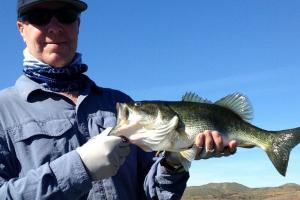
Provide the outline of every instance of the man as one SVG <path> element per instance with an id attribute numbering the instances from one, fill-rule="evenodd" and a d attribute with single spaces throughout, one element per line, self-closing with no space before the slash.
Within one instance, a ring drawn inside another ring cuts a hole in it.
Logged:
<path id="1" fill-rule="evenodd" d="M 178 154 L 166 152 L 164 157 L 153 160 L 154 154 L 144 152 L 138 147 L 119 137 L 107 136 L 108 129 L 116 124 L 116 111 L 115 106 L 117 102 L 131 101 L 130 97 L 123 93 L 115 90 L 99 87 L 83 73 L 87 70 L 87 65 L 82 63 L 81 54 L 76 53 L 81 11 L 87 10 L 87 4 L 78 0 L 18 0 L 17 10 L 18 16 L 17 27 L 27 47 L 24 51 L 23 74 L 16 82 L 15 86 L 2 90 L 0 96 L 0 199 L 125 199 L 180 199 L 190 175 L 183 170 L 178 161 Z M 200 155 L 198 159 L 233 153 L 236 149 L 236 141 L 229 141 L 228 153 L 224 151 L 223 141 L 219 133 L 215 131 L 206 131 L 196 136 L 195 145 L 209 150 L 205 155 Z"/>

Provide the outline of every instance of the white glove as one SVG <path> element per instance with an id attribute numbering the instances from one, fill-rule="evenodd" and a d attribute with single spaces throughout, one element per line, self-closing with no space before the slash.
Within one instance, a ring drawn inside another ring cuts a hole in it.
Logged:
<path id="1" fill-rule="evenodd" d="M 112 128 L 110 127 L 105 129 L 102 133 L 94 137 L 89 140 L 82 146 L 77 148 L 76 150 L 80 156 L 93 182 L 94 181 L 107 178 L 112 176 L 116 174 L 119 168 L 124 162 L 126 158 L 130 151 L 129 142 L 123 138 L 115 136 L 106 136 Z"/>

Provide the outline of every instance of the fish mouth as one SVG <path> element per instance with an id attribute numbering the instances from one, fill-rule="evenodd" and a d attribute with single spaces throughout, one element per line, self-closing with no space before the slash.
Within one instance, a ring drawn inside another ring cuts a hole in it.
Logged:
<path id="1" fill-rule="evenodd" d="M 133 119 L 129 119 L 130 117 L 130 108 L 126 103 L 118 103 L 116 104 L 117 114 L 117 123 L 115 127 L 114 127 L 112 131 L 112 135 L 120 136 L 124 136 L 128 138 L 130 140 L 132 134 L 133 134 L 138 130 L 139 130 L 143 127 L 139 122 L 139 121 Z"/>
<path id="2" fill-rule="evenodd" d="M 125 120 L 128 119 L 129 114 L 129 110 L 125 103 L 118 103 L 116 104 L 117 112 L 117 116 L 118 114 L 117 119 L 119 123 L 121 120 Z"/>
<path id="3" fill-rule="evenodd" d="M 126 127 L 128 123 L 128 108 L 126 108 L 125 103 L 121 103 L 117 102 L 116 105 L 117 117 L 117 121 L 115 126 L 114 127 L 111 132 L 112 135 L 116 135 L 119 136 L 120 132 L 124 126 Z"/>

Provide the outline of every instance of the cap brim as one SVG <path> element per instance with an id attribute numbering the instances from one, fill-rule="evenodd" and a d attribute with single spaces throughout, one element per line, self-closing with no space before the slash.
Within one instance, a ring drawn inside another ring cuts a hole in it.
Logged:
<path id="1" fill-rule="evenodd" d="M 67 0 L 55 0 L 56 2 L 60 2 L 64 3 L 69 4 L 75 8 L 79 11 L 82 12 L 86 10 L 88 6 L 85 2 L 81 1 Z M 25 5 L 20 7 L 17 12 L 18 12 L 18 17 L 21 14 L 26 12 L 35 6 L 36 6 L 42 3 L 49 2 L 55 2 L 52 0 L 41 0 L 39 1 L 34 1 Z"/>

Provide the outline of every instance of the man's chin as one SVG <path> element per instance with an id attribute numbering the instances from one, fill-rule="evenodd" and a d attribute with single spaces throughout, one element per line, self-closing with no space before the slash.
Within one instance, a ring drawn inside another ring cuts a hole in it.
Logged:
<path id="1" fill-rule="evenodd" d="M 52 53 L 48 55 L 44 61 L 45 63 L 50 65 L 54 67 L 60 68 L 65 66 L 71 62 L 75 54 L 71 57 L 70 58 L 70 54 L 65 55 L 67 54 L 56 53 Z"/>

